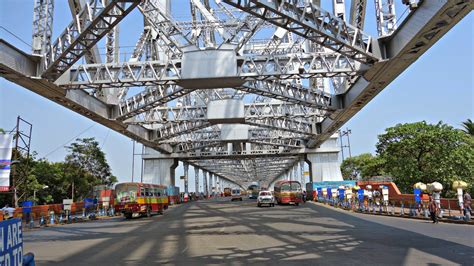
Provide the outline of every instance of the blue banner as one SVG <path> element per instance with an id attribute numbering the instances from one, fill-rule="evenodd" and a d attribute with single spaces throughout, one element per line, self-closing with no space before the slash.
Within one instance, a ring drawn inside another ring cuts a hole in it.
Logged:
<path id="1" fill-rule="evenodd" d="M 359 189 L 358 191 L 358 195 L 359 201 L 362 201 L 360 202 L 364 201 L 364 189 Z"/>
<path id="2" fill-rule="evenodd" d="M 327 188 L 327 198 L 332 198 L 332 193 L 331 188 Z"/>
<path id="3" fill-rule="evenodd" d="M 1 265 L 9 266 L 12 265 L 23 265 L 23 245 L 22 224 L 20 219 L 11 219 L 4 221 L 0 222 L 0 234 L 2 246 L 0 248 L 0 257 Z"/>
<path id="4" fill-rule="evenodd" d="M 318 197 L 323 197 L 322 188 L 317 188 Z"/>
<path id="5" fill-rule="evenodd" d="M 31 207 L 33 206 L 33 202 L 31 201 L 24 201 L 22 204 L 22 212 L 26 214 L 27 213 L 31 213 Z"/>
<path id="6" fill-rule="evenodd" d="M 89 208 L 94 207 L 94 199 L 89 198 L 85 198 L 84 201 L 84 208 Z"/>
<path id="7" fill-rule="evenodd" d="M 355 180 L 352 180 L 348 181 L 329 181 L 313 182 L 313 187 L 316 188 L 320 187 L 322 188 L 326 187 L 327 188 L 332 188 L 337 189 L 340 187 L 338 186 L 343 186 L 348 187 L 346 186 L 352 187 L 356 185 L 356 181 Z"/>
<path id="8" fill-rule="evenodd" d="M 345 189 L 339 189 L 339 198 L 342 200 L 344 200 L 345 194 L 344 196 Z"/>
<path id="9" fill-rule="evenodd" d="M 421 190 L 419 189 L 414 189 L 415 201 L 416 203 L 420 203 L 421 201 Z"/>

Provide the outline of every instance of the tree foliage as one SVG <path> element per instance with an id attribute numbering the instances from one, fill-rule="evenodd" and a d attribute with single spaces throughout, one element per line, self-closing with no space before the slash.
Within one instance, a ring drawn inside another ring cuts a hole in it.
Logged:
<path id="1" fill-rule="evenodd" d="M 18 185 L 19 195 L 24 195 L 23 200 L 31 200 L 35 201 L 39 204 L 54 203 L 62 203 L 62 199 L 72 198 L 74 187 L 74 199 L 77 201 L 89 196 L 91 196 L 93 186 L 101 184 L 111 185 L 117 181 L 116 177 L 112 175 L 110 167 L 107 162 L 104 153 L 100 148 L 98 142 L 91 138 L 78 139 L 67 148 L 68 152 L 64 162 L 50 162 L 45 159 L 36 159 L 36 153 L 32 153 L 29 157 L 19 153 L 16 157 L 20 161 L 15 166 L 15 174 L 22 177 L 26 177 L 24 182 Z M 11 197 L 0 198 L 1 204 L 11 203 Z M 36 193 L 36 199 L 33 197 Z"/>
<path id="2" fill-rule="evenodd" d="M 116 177 L 112 175 L 110 167 L 107 162 L 104 152 L 100 149 L 99 144 L 94 138 L 85 138 L 81 139 L 75 139 L 77 141 L 66 147 L 69 152 L 64 161 L 71 166 L 71 170 L 74 171 L 76 176 L 81 176 L 93 183 L 110 185 L 118 181 Z"/>
<path id="3" fill-rule="evenodd" d="M 416 123 L 399 124 L 394 127 L 387 128 L 385 133 L 379 136 L 378 144 L 376 144 L 377 152 L 384 163 L 384 170 L 392 176 L 401 190 L 407 192 L 411 191 L 414 183 L 419 182 L 429 183 L 437 181 L 443 184 L 445 192 L 450 191 L 451 187 L 452 181 L 461 179 L 469 183 L 472 191 L 474 171 L 474 139 L 461 131 L 440 122 L 436 125 L 428 124 L 424 121 Z"/>
<path id="4" fill-rule="evenodd" d="M 359 178 L 364 179 L 373 176 L 383 175 L 383 163 L 380 158 L 369 153 L 365 153 L 350 158 L 346 158 L 341 165 L 341 169 L 344 179 L 351 180 Z"/>
<path id="5" fill-rule="evenodd" d="M 474 136 L 474 124 L 472 120 L 470 119 L 468 119 L 462 123 L 462 125 L 464 128 L 464 132 L 465 132 L 471 136 Z"/>

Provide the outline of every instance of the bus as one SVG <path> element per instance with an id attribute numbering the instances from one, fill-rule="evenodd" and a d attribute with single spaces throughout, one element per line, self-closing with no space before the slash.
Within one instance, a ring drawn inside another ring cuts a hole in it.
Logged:
<path id="1" fill-rule="evenodd" d="M 154 213 L 158 213 L 162 214 L 164 210 L 168 208 L 168 198 L 165 186 L 152 184 L 138 183 L 121 183 L 116 185 L 115 190 L 116 197 L 115 206 L 115 211 L 120 212 L 128 219 L 134 217 L 145 216 L 150 217 Z"/>
<path id="2" fill-rule="evenodd" d="M 248 191 L 249 200 L 250 199 L 257 199 L 259 194 L 259 190 L 260 191 L 258 186 L 254 184 L 249 186 L 247 191 Z"/>
<path id="3" fill-rule="evenodd" d="M 277 182 L 274 186 L 274 195 L 276 200 L 278 204 L 288 204 L 292 203 L 296 205 L 297 207 L 302 201 L 302 193 L 301 184 L 297 181 L 293 181 L 284 180 Z"/>

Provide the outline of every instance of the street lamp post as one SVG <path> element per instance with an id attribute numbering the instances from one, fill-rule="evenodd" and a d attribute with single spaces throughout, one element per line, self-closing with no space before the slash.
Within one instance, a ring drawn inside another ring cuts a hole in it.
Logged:
<path id="1" fill-rule="evenodd" d="M 34 205 L 36 206 L 36 191 L 37 191 L 35 188 L 33 196 Z M 42 189 L 46 189 L 50 187 L 46 185 L 41 188 Z"/>

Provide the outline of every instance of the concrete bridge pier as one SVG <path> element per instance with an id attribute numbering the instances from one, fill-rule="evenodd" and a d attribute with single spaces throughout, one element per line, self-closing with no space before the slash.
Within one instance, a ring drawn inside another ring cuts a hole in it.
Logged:
<path id="1" fill-rule="evenodd" d="M 165 159 L 163 154 L 149 147 L 145 147 L 145 154 L 141 156 L 144 161 L 143 182 L 144 183 L 158 184 L 167 186 L 170 185 L 175 185 L 175 170 L 178 165 L 179 161 L 176 159 Z"/>
<path id="2" fill-rule="evenodd" d="M 310 178 L 309 182 L 334 181 L 343 181 L 342 174 L 340 168 L 340 164 L 338 156 L 340 151 L 340 147 L 338 144 L 338 135 L 332 135 L 331 137 L 312 153 L 305 154 L 305 160 L 309 166 Z"/>
<path id="3" fill-rule="evenodd" d="M 187 195 L 189 192 L 189 164 L 185 162 L 183 163 L 184 173 L 184 191 Z"/>

